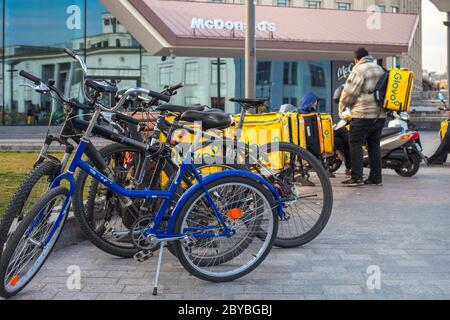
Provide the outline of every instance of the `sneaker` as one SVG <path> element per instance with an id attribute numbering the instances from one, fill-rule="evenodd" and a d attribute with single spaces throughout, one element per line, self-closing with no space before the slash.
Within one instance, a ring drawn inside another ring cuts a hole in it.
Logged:
<path id="1" fill-rule="evenodd" d="M 346 169 L 345 174 L 346 176 L 351 177 L 352 175 L 352 170 L 350 169 Z"/>
<path id="2" fill-rule="evenodd" d="M 364 181 L 362 180 L 357 180 L 352 178 L 348 180 L 342 182 L 343 185 L 351 187 L 355 187 L 364 185 Z"/>
<path id="3" fill-rule="evenodd" d="M 381 182 L 375 182 L 370 179 L 368 179 L 364 181 L 365 186 L 366 185 L 377 186 L 383 186 L 383 183 Z"/>
<path id="4" fill-rule="evenodd" d="M 436 159 L 431 160 L 429 159 L 427 163 L 429 165 L 444 165 L 444 162 Z"/>
<path id="5" fill-rule="evenodd" d="M 314 187 L 316 186 L 315 183 L 314 183 L 308 179 L 306 178 L 307 179 L 302 179 L 301 181 L 301 185 L 305 187 Z"/>

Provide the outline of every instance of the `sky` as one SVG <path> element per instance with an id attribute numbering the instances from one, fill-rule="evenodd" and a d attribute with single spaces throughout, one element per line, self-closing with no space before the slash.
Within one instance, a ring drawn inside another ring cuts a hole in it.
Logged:
<path id="1" fill-rule="evenodd" d="M 423 14 L 423 69 L 440 73 L 444 73 L 446 71 L 447 61 L 447 34 L 446 27 L 442 24 L 446 19 L 446 14 L 439 12 L 435 6 L 428 0 L 422 0 Z"/>

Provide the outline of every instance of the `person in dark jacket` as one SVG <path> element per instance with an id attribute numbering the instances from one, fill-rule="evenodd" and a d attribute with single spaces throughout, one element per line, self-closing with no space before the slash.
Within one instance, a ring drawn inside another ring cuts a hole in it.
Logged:
<path id="1" fill-rule="evenodd" d="M 428 159 L 428 164 L 433 165 L 442 165 L 447 162 L 448 155 L 450 152 L 450 130 L 448 130 L 436 152 L 429 158 Z"/>
<path id="2" fill-rule="evenodd" d="M 350 150 L 352 170 L 352 178 L 341 183 L 347 186 L 354 187 L 364 185 L 382 186 L 382 166 L 380 142 L 383 127 L 384 127 L 387 115 L 384 111 L 378 104 L 373 93 L 379 80 L 384 73 L 383 68 L 377 64 L 373 56 L 370 56 L 368 51 L 363 48 L 359 48 L 354 53 L 355 65 L 345 84 L 340 100 L 339 107 L 339 111 L 341 118 L 348 107 L 351 111 L 350 138 Z M 363 170 L 364 166 L 363 157 L 363 146 L 367 144 L 370 161 L 370 174 L 368 179 L 363 180 Z"/>

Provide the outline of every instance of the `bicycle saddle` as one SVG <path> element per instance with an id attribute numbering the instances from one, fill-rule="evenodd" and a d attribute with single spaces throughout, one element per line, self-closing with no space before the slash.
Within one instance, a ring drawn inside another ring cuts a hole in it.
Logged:
<path id="1" fill-rule="evenodd" d="M 202 130 L 206 131 L 212 129 L 223 129 L 227 128 L 231 125 L 232 121 L 230 115 L 222 111 L 206 111 L 206 112 L 191 110 L 192 111 L 187 111 L 182 114 L 181 119 L 183 121 L 191 122 L 200 121 L 202 122 Z"/>
<path id="2" fill-rule="evenodd" d="M 98 92 L 106 93 L 111 94 L 116 94 L 118 90 L 118 88 L 113 84 L 105 80 L 97 80 L 89 79 L 85 81 L 86 85 L 86 86 Z"/>
<path id="3" fill-rule="evenodd" d="M 262 105 L 268 101 L 268 99 L 264 98 L 251 99 L 239 98 L 233 98 L 228 101 L 233 102 L 243 104 L 253 107 L 256 107 Z"/>
<path id="4" fill-rule="evenodd" d="M 168 104 L 164 104 L 159 106 L 156 108 L 156 111 L 167 111 L 177 113 L 184 113 L 184 112 L 193 110 L 194 111 L 203 111 L 205 108 L 205 106 L 198 104 L 197 104 L 190 106 L 183 106 Z"/>

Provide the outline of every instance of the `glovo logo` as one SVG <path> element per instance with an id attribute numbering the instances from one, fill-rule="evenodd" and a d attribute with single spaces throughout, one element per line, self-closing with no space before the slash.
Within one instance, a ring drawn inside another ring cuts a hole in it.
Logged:
<path id="1" fill-rule="evenodd" d="M 402 102 L 398 101 L 398 93 L 401 81 L 402 81 L 402 77 L 403 78 L 401 73 L 395 73 L 393 78 L 393 82 L 390 89 L 390 95 L 389 99 L 396 107 L 400 107 L 401 103 Z"/>

